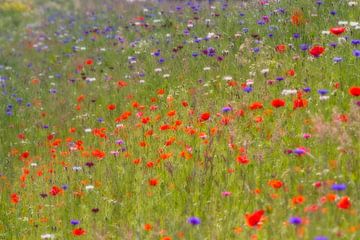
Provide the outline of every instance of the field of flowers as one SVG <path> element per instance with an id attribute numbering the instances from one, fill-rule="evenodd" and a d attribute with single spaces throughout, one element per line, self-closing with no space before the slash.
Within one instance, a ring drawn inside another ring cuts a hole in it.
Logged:
<path id="1" fill-rule="evenodd" d="M 198 1 L 53 0 L 2 0 L 0 4 L 0 104 L 0 239 L 38 239 L 211 240 L 250 239 L 254 240 L 301 239 L 308 240 L 360 240 L 360 2 L 356 0 L 287 0 L 231 1 L 220 0 Z"/>

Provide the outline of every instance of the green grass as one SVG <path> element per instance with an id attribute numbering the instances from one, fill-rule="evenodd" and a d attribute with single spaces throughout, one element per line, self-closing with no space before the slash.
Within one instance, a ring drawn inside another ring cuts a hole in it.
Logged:
<path id="1" fill-rule="evenodd" d="M 33 1 L 28 12 L 6 11 L 0 18 L 0 26 L 8 26 L 0 37 L 0 74 L 2 81 L 0 128 L 0 239 L 40 239 L 43 234 L 54 234 L 56 239 L 74 239 L 73 230 L 81 226 L 86 232 L 82 239 L 172 239 L 264 239 L 313 239 L 317 236 L 326 236 L 330 239 L 359 239 L 359 136 L 359 97 L 349 95 L 349 87 L 360 85 L 359 59 L 352 54 L 357 48 L 350 40 L 360 39 L 360 30 L 348 25 L 344 35 L 349 39 L 335 48 L 328 46 L 341 37 L 320 33 L 338 25 L 338 21 L 359 22 L 359 6 L 349 7 L 347 1 L 327 1 L 318 7 L 314 1 L 296 0 L 283 0 L 264 7 L 249 0 L 246 6 L 239 2 L 229 2 L 226 10 L 221 10 L 222 2 L 214 2 L 215 10 L 209 8 L 207 1 L 201 3 L 201 10 L 195 15 L 185 2 L 143 3 L 128 4 L 121 1 L 105 1 L 107 5 L 94 1 L 79 9 L 70 1 Z M 298 90 L 308 102 L 307 107 L 294 109 L 293 105 L 296 95 L 281 95 L 284 89 Z M 322 56 L 315 58 L 299 48 L 300 44 L 321 45 L 327 48 Z M 264 209 L 261 227 L 248 227 L 245 215 Z M 302 9 L 307 24 L 295 26 L 289 21 L 295 9 Z M 347 209 L 336 207 L 343 196 L 350 197 L 351 207 Z M 137 16 L 144 16 L 149 27 L 131 25 Z M 309 151 L 300 157 L 286 152 L 303 146 Z M 274 108 L 270 102 L 279 97 L 286 102 L 284 107 Z M 242 86 L 249 78 L 254 80 L 251 92 L 246 93 Z M 195 43 L 195 36 L 204 38 L 211 32 L 219 37 Z M 217 50 L 214 57 L 205 56 L 202 51 L 210 46 Z M 50 192 L 53 186 L 61 188 L 65 184 L 67 189 L 53 197 Z M 320 100 L 318 89 L 328 89 L 329 100 Z M 302 217 L 302 224 L 295 226 L 288 222 L 291 216 Z M 332 191 L 333 183 L 346 184 L 346 191 Z M 197 16 L 188 36 L 184 34 L 188 21 Z M 284 184 L 277 190 L 269 185 L 270 180 L 279 180 Z M 201 224 L 193 226 L 186 221 L 192 216 L 200 218 Z M 287 45 L 287 51 L 279 54 L 274 48 L 281 43 Z M 107 135 L 102 137 L 85 130 L 101 129 Z M 237 157 L 247 155 L 249 164 L 238 164 Z M 293 198 L 300 195 L 306 200 L 301 204 L 293 205 Z M 94 150 L 102 151 L 107 155 L 101 160 L 92 154 Z M 115 122 L 123 112 L 132 112 L 126 120 Z M 263 25 L 256 24 L 265 15 L 270 17 L 270 22 Z M 253 102 L 262 102 L 262 109 L 250 110 Z M 150 55 L 158 50 L 166 62 L 158 63 L 159 57 Z M 204 122 L 199 119 L 204 112 L 210 112 L 210 118 Z M 21 200 L 15 204 L 11 202 L 11 195 L 16 193 Z M 93 59 L 94 65 L 79 67 L 88 59 Z M 343 57 L 343 62 L 334 64 L 333 57 Z M 224 106 L 232 106 L 230 113 L 221 112 Z M 71 219 L 79 219 L 80 225 L 71 226 Z M 295 76 L 286 76 L 289 69 L 295 69 Z M 149 179 L 157 179 L 158 185 L 150 186 Z M 108 111 L 108 104 L 116 104 L 116 110 Z M 235 86 L 223 79 L 230 75 Z M 144 230 L 144 224 L 151 224 L 151 231 Z M 126 82 L 127 86 L 118 87 L 119 80 Z M 21 158 L 23 152 L 29 152 L 29 158 Z M 181 5 L 183 10 L 175 11 L 176 4 Z M 280 8 L 286 9 L 284 13 L 274 13 Z M 255 41 L 254 34 L 258 34 L 261 42 Z M 171 126 L 169 130 L 160 130 L 165 125 Z M 331 194 L 336 194 L 336 200 L 330 201 Z M 304 87 L 311 87 L 311 92 L 304 92 Z M 141 122 L 144 117 L 149 117 L 148 123 Z M 230 196 L 224 197 L 222 192 L 231 192 Z M 270 69 L 266 75 L 260 72 L 264 69 Z M 315 182 L 321 182 L 321 187 L 314 187 Z M 136 57 L 136 63 L 130 63 L 132 57 Z M 337 14 L 332 16 L 330 10 L 336 10 Z M 257 47 L 261 49 L 257 54 L 253 50 Z M 76 100 L 83 94 L 84 101 Z M 176 115 L 167 116 L 175 109 Z M 299 39 L 292 36 L 296 33 L 300 34 Z M 303 134 L 312 134 L 308 140 Z M 120 138 L 124 144 L 115 144 Z M 338 120 L 344 115 L 347 121 Z M 165 145 L 170 138 L 173 144 Z M 204 19 L 210 19 L 209 27 Z M 27 171 L 25 179 L 19 179 Z"/>

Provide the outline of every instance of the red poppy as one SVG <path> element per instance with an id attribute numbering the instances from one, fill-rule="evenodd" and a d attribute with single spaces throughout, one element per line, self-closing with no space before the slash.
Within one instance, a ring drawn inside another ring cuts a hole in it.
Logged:
<path id="1" fill-rule="evenodd" d="M 330 28 L 330 32 L 335 35 L 337 36 L 340 35 L 346 31 L 347 30 L 343 27 L 332 27 L 334 28 Z"/>
<path id="2" fill-rule="evenodd" d="M 165 92 L 165 90 L 163 89 L 158 89 L 157 91 L 157 95 L 163 95 Z"/>
<path id="3" fill-rule="evenodd" d="M 204 114 L 203 112 L 200 116 L 200 121 L 207 121 L 210 117 L 210 113 L 206 112 Z"/>
<path id="4" fill-rule="evenodd" d="M 275 49 L 277 52 L 282 53 L 286 51 L 286 45 L 282 44 L 278 45 L 277 45 Z"/>
<path id="5" fill-rule="evenodd" d="M 301 25 L 305 23 L 305 20 L 303 12 L 300 10 L 296 10 L 294 11 L 293 12 L 293 13 L 291 17 L 291 23 L 296 26 Z"/>
<path id="6" fill-rule="evenodd" d="M 238 156 L 237 158 L 237 162 L 241 164 L 248 164 L 249 162 L 249 160 L 246 155 L 241 155 L 243 156 Z"/>
<path id="7" fill-rule="evenodd" d="M 112 111 L 116 109 L 116 105 L 114 104 L 110 104 L 107 106 L 108 110 Z"/>
<path id="8" fill-rule="evenodd" d="M 272 187 L 272 188 L 277 189 L 281 188 L 283 186 L 283 182 L 279 180 L 275 179 L 271 180 L 270 180 L 268 184 Z"/>
<path id="9" fill-rule="evenodd" d="M 20 198 L 18 194 L 14 193 L 15 194 L 11 194 L 11 203 L 16 204 L 20 201 Z"/>
<path id="10" fill-rule="evenodd" d="M 277 108 L 285 106 L 285 101 L 281 99 L 274 99 L 271 103 L 273 107 Z"/>
<path id="11" fill-rule="evenodd" d="M 56 186 L 53 186 L 50 192 L 50 195 L 55 196 L 62 192 L 62 189 Z"/>
<path id="12" fill-rule="evenodd" d="M 252 110 L 260 109 L 264 107 L 263 106 L 262 103 L 259 102 L 255 102 L 251 104 L 249 108 Z"/>
<path id="13" fill-rule="evenodd" d="M 144 224 L 144 230 L 147 231 L 151 231 L 152 229 L 152 225 L 150 224 Z"/>
<path id="14" fill-rule="evenodd" d="M 251 214 L 247 214 L 245 215 L 246 221 L 248 226 L 253 227 L 258 225 L 261 219 L 265 212 L 263 211 L 265 210 L 259 210 Z"/>
<path id="15" fill-rule="evenodd" d="M 17 135 L 18 139 L 24 140 L 25 138 L 25 134 L 23 133 L 21 133 Z"/>
<path id="16" fill-rule="evenodd" d="M 156 179 L 150 179 L 149 181 L 149 185 L 152 186 L 156 186 L 158 184 L 158 180 Z"/>
<path id="17" fill-rule="evenodd" d="M 96 149 L 97 150 L 92 151 L 92 155 L 97 158 L 100 159 L 104 158 L 106 154 L 104 154 L 106 153 L 100 150 Z"/>
<path id="18" fill-rule="evenodd" d="M 295 205 L 304 203 L 305 199 L 305 197 L 301 195 L 299 195 L 292 198 L 292 203 Z"/>
<path id="19" fill-rule="evenodd" d="M 91 59 L 87 59 L 85 62 L 86 65 L 93 65 L 94 61 Z"/>
<path id="20" fill-rule="evenodd" d="M 85 98 L 85 96 L 84 95 L 80 95 L 77 99 L 77 103 L 78 101 L 79 103 L 83 101 Z"/>
<path id="21" fill-rule="evenodd" d="M 315 45 L 317 46 L 312 47 L 309 51 L 310 54 L 315 57 L 319 57 L 325 50 L 325 48 L 321 46 Z"/>
<path id="22" fill-rule="evenodd" d="M 84 230 L 81 228 L 77 228 L 73 230 L 73 235 L 76 236 L 80 236 L 85 234 L 86 233 L 85 230 Z"/>
<path id="23" fill-rule="evenodd" d="M 287 71 L 287 75 L 290 76 L 294 76 L 296 72 L 295 71 L 294 69 L 291 69 Z"/>
<path id="24" fill-rule="evenodd" d="M 127 86 L 128 85 L 127 82 L 123 81 L 124 80 L 119 80 L 117 83 L 118 87 L 122 88 L 123 87 Z"/>
<path id="25" fill-rule="evenodd" d="M 349 197 L 347 196 L 345 196 L 341 198 L 337 204 L 337 207 L 343 209 L 347 209 L 351 207 L 351 203 Z"/>
<path id="26" fill-rule="evenodd" d="M 29 157 L 30 153 L 27 151 L 23 152 L 21 155 L 21 159 L 25 159 Z"/>
<path id="27" fill-rule="evenodd" d="M 307 101 L 306 99 L 298 98 L 296 100 L 295 98 L 293 105 L 293 109 L 306 107 L 307 105 Z"/>
<path id="28" fill-rule="evenodd" d="M 143 21 L 146 19 L 142 16 L 137 16 L 139 17 L 135 17 L 135 20 L 139 21 Z"/>
<path id="29" fill-rule="evenodd" d="M 360 96 L 360 87 L 355 86 L 351 86 L 353 87 L 350 87 L 349 92 L 352 96 Z"/>
<path id="30" fill-rule="evenodd" d="M 188 106 L 188 102 L 186 101 L 182 101 L 182 105 L 183 107 L 187 107 Z"/>

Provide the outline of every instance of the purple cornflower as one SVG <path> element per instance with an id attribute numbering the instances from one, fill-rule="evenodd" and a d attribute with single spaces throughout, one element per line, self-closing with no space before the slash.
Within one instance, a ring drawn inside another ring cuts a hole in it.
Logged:
<path id="1" fill-rule="evenodd" d="M 56 94 L 57 92 L 57 90 L 53 88 L 48 91 L 52 94 Z"/>
<path id="2" fill-rule="evenodd" d="M 80 222 L 81 221 L 77 220 L 74 219 L 70 221 L 71 225 L 75 225 L 74 226 L 79 224 Z"/>
<path id="3" fill-rule="evenodd" d="M 224 113 L 226 113 L 232 110 L 232 108 L 228 106 L 224 107 L 222 109 L 223 114 Z"/>
<path id="4" fill-rule="evenodd" d="M 295 217 L 297 216 L 293 217 L 290 217 L 289 222 L 289 223 L 294 225 L 298 225 L 302 224 L 302 219 L 299 217 Z"/>
<path id="5" fill-rule="evenodd" d="M 317 236 L 313 239 L 316 240 L 328 240 L 328 238 L 324 236 Z"/>
<path id="6" fill-rule="evenodd" d="M 293 35 L 293 39 L 294 38 L 296 39 L 300 37 L 300 34 L 298 33 L 294 33 Z"/>
<path id="7" fill-rule="evenodd" d="M 216 50 L 214 48 L 210 47 L 202 51 L 203 53 L 204 54 L 210 57 L 212 57 L 216 55 Z"/>
<path id="8" fill-rule="evenodd" d="M 336 12 L 337 11 L 334 10 L 330 11 L 330 14 L 334 16 L 335 14 L 336 16 Z"/>
<path id="9" fill-rule="evenodd" d="M 337 43 L 335 42 L 331 42 L 333 43 L 329 43 L 329 46 L 335 48 L 337 47 Z"/>
<path id="10" fill-rule="evenodd" d="M 247 86 L 243 88 L 243 92 L 244 91 L 248 93 L 250 93 L 252 91 L 252 87 L 248 86 Z"/>
<path id="11" fill-rule="evenodd" d="M 258 53 L 260 50 L 260 48 L 256 47 L 251 50 L 255 53 Z"/>
<path id="12" fill-rule="evenodd" d="M 224 57 L 222 56 L 218 56 L 217 58 L 217 62 L 218 60 L 219 62 L 223 61 Z"/>
<path id="13" fill-rule="evenodd" d="M 343 58 L 339 57 L 334 57 L 333 60 L 334 63 L 338 63 L 343 61 Z"/>
<path id="14" fill-rule="evenodd" d="M 259 25 L 265 25 L 267 23 L 263 20 L 258 20 L 257 23 Z"/>
<path id="15" fill-rule="evenodd" d="M 195 216 L 188 218 L 188 223 L 192 225 L 198 225 L 202 222 L 201 221 L 198 217 L 193 217 Z"/>
<path id="16" fill-rule="evenodd" d="M 151 55 L 158 57 L 159 55 L 160 57 L 160 51 L 159 50 L 155 52 Z"/>
<path id="17" fill-rule="evenodd" d="M 92 162 L 86 162 L 85 165 L 90 168 L 94 166 L 94 163 Z"/>
<path id="18" fill-rule="evenodd" d="M 308 50 L 309 46 L 306 44 L 301 44 L 300 47 L 301 50 L 304 51 Z"/>
<path id="19" fill-rule="evenodd" d="M 298 154 L 296 155 L 300 156 L 306 153 L 306 151 L 304 149 L 300 148 L 295 148 L 297 149 L 293 150 L 293 153 Z"/>

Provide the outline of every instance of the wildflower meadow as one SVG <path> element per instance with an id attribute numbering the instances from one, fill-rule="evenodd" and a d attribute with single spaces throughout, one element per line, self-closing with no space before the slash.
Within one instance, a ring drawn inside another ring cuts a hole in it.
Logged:
<path id="1" fill-rule="evenodd" d="M 212 0 L 204 1 L 148 0 L 0 0 L 0 11 L 0 239 L 31 240 L 35 239 L 142 240 L 223 240 L 238 239 L 261 240 L 360 240 L 360 0 Z"/>

